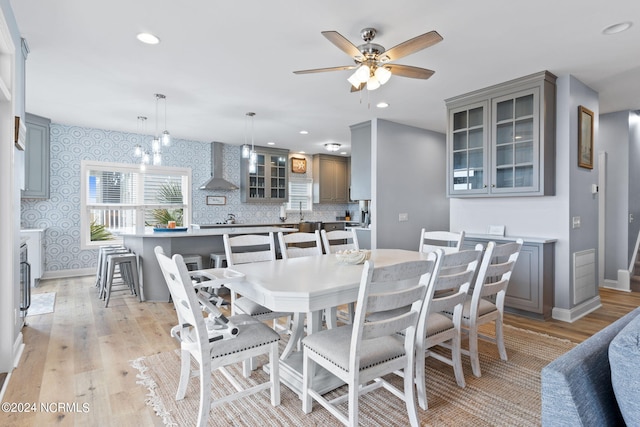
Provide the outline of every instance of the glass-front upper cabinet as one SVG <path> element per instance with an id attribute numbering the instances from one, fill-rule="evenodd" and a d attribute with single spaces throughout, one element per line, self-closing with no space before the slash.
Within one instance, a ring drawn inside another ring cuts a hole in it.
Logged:
<path id="1" fill-rule="evenodd" d="M 452 197 L 555 195 L 555 76 L 545 71 L 446 100 L 448 113 L 447 150 L 447 196 Z"/>
<path id="2" fill-rule="evenodd" d="M 256 168 L 255 172 L 250 172 L 249 167 L 249 159 L 241 158 L 241 198 L 242 202 L 251 203 L 284 203 L 287 199 L 287 168 L 288 150 L 268 148 L 256 146 Z"/>
<path id="3" fill-rule="evenodd" d="M 451 165 L 452 173 L 449 178 L 449 188 L 451 193 L 465 193 L 484 192 L 486 187 L 485 174 L 487 163 L 486 155 L 487 135 L 486 125 L 487 121 L 487 102 L 476 104 L 455 109 L 450 111 L 450 121 L 452 125 L 449 136 L 452 143 L 452 148 L 449 161 Z"/>
<path id="4" fill-rule="evenodd" d="M 494 167 L 492 180 L 493 184 L 492 191 L 497 192 L 519 192 L 532 189 L 538 181 L 538 116 L 538 89 L 533 90 L 494 99 L 493 103 L 494 111 L 492 127 L 494 131 L 494 143 L 492 156 Z"/>

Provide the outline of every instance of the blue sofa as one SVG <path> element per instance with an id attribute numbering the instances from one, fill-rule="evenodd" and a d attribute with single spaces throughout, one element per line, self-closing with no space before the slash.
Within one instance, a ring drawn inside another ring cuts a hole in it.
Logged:
<path id="1" fill-rule="evenodd" d="M 640 388 L 640 382 L 637 365 L 640 360 L 640 349 L 637 338 L 640 334 L 640 308 L 637 308 L 583 342 L 542 369 L 541 377 L 542 425 L 547 427 L 558 426 L 595 426 L 599 427 L 612 426 L 625 426 L 625 419 L 629 425 L 633 425 L 639 416 L 637 404 L 632 400 L 638 400 L 637 393 Z M 618 345 L 612 345 L 612 365 L 610 365 L 609 345 L 615 339 Z M 632 351 L 631 358 L 625 353 L 621 357 L 620 353 Z M 635 345 L 634 339 L 630 339 L 630 335 L 635 336 Z M 614 373 L 612 382 L 612 366 Z M 624 381 L 619 380 L 624 377 Z"/>

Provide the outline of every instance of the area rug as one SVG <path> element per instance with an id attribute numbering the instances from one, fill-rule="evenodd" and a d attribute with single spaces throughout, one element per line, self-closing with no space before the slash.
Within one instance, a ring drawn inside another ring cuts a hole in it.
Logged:
<path id="1" fill-rule="evenodd" d="M 468 357 L 463 356 L 466 387 L 461 389 L 456 384 L 452 368 L 431 358 L 427 359 L 427 387 L 428 411 L 418 410 L 422 426 L 540 426 L 540 371 L 549 362 L 574 347 L 572 342 L 505 325 L 505 343 L 509 359 L 502 362 L 494 344 L 480 341 L 482 377 L 477 378 L 472 375 Z M 331 414 L 315 402 L 312 414 L 306 415 L 301 411 L 301 401 L 288 387 L 281 386 L 281 406 L 271 407 L 268 391 L 215 408 L 210 413 L 208 426 L 331 426 L 340 424 Z M 177 352 L 165 352 L 134 360 L 131 365 L 138 370 L 138 383 L 148 388 L 147 402 L 167 426 L 195 425 L 199 395 L 198 381 L 195 377 L 190 381 L 186 398 L 179 402 L 174 399 L 179 377 L 179 357 Z M 408 420 L 404 403 L 383 388 L 360 397 L 360 424 L 366 426 L 407 426 Z M 242 378 L 240 365 L 231 369 L 243 385 L 265 381 L 268 375 L 260 369 L 255 371 L 249 379 Z M 213 374 L 213 398 L 223 395 L 229 386 L 221 374 Z M 401 386 L 402 380 L 392 374 L 386 378 Z M 345 386 L 331 393 L 344 393 Z M 267 362 L 266 356 L 259 360 L 260 365 Z"/>
<path id="2" fill-rule="evenodd" d="M 56 292 L 51 292 L 47 293 L 31 294 L 31 303 L 29 308 L 27 312 L 27 316 L 40 315 L 54 312 L 55 304 Z"/>

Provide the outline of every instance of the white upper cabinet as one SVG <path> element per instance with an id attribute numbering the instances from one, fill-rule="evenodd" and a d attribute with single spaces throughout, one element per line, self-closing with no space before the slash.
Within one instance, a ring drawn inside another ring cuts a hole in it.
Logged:
<path id="1" fill-rule="evenodd" d="M 540 196 L 555 195 L 555 76 L 547 72 L 542 72 L 446 100 L 448 113 L 447 148 L 447 196 L 452 197 Z"/>

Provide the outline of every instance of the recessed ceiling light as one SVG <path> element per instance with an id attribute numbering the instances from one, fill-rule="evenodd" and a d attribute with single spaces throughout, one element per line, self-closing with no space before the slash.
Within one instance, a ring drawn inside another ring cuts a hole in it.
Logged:
<path id="1" fill-rule="evenodd" d="M 267 145 L 275 145 L 275 142 L 269 141 L 271 142 L 267 142 Z"/>
<path id="2" fill-rule="evenodd" d="M 299 151 L 299 154 L 306 154 L 306 152 L 304 151 Z"/>
<path id="3" fill-rule="evenodd" d="M 626 22 L 622 22 L 610 25 L 606 27 L 602 30 L 602 34 L 607 35 L 611 35 L 615 34 L 620 33 L 627 30 L 632 26 L 632 22 L 630 21 L 624 21 Z"/>
<path id="4" fill-rule="evenodd" d="M 154 45 L 159 43 L 160 39 L 156 36 L 152 34 L 148 33 L 140 33 L 136 36 L 139 41 L 140 41 L 146 44 L 150 44 Z"/>
<path id="5" fill-rule="evenodd" d="M 389 107 L 389 104 L 386 102 L 380 102 L 375 106 L 378 108 L 385 108 Z"/>
<path id="6" fill-rule="evenodd" d="M 303 135 L 307 135 L 309 132 L 305 130 L 301 130 L 299 133 Z"/>
<path id="7" fill-rule="evenodd" d="M 347 155 L 347 152 L 345 151 L 343 151 L 339 154 L 343 155 Z"/>

